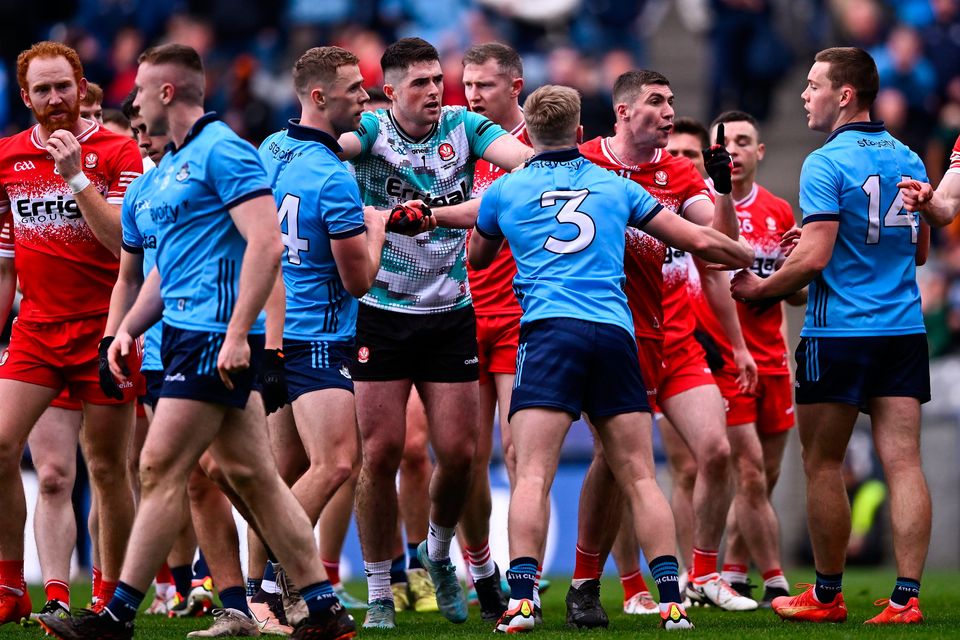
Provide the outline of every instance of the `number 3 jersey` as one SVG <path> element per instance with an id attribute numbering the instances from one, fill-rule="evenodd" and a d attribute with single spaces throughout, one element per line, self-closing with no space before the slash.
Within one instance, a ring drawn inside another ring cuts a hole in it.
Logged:
<path id="1" fill-rule="evenodd" d="M 41 142 L 38 125 L 0 141 L 0 226 L 13 231 L 12 238 L 0 237 L 0 256 L 14 258 L 23 295 L 19 316 L 23 321 L 50 322 L 79 319 L 106 314 L 120 262 L 95 236 L 87 224 L 69 187 L 58 173 L 53 159 Z M 104 196 L 109 204 L 120 205 L 129 184 L 142 173 L 143 165 L 136 143 L 130 138 L 112 133 L 96 123 L 82 120 L 88 127 L 76 137 L 81 146 L 81 167 L 95 189 Z"/>
<path id="2" fill-rule="evenodd" d="M 475 162 L 493 141 L 507 132 L 483 116 L 459 107 L 442 107 L 439 122 L 423 137 L 415 139 L 406 134 L 395 121 L 389 110 L 364 113 L 357 134 L 361 142 L 361 154 L 353 159 L 363 203 L 388 209 L 405 201 L 419 199 L 434 207 L 461 203 L 470 198 Z M 444 312 L 465 307 L 471 303 L 465 256 L 466 229 L 439 228 L 413 237 L 387 232 L 378 276 L 361 302 L 381 309 L 418 314 Z"/>
<path id="3" fill-rule="evenodd" d="M 839 221 L 839 229 L 830 262 L 809 287 L 806 317 L 801 335 L 807 337 L 877 336 L 924 333 L 915 263 L 919 216 L 904 209 L 897 183 L 905 179 L 928 180 L 920 157 L 888 133 L 881 122 L 856 122 L 836 129 L 821 148 L 810 154 L 804 162 L 800 179 L 800 203 L 804 225 L 818 221 Z"/>
<path id="4" fill-rule="evenodd" d="M 755 259 L 751 268 L 759 277 L 767 278 L 774 272 L 777 262 L 782 256 L 782 250 L 779 243 L 784 233 L 794 226 L 795 221 L 790 204 L 755 183 L 753 188 L 745 198 L 734 203 L 740 227 L 740 234 L 755 250 Z M 783 315 L 780 302 L 762 308 L 737 301 L 736 306 L 745 342 L 757 365 L 760 374 L 787 374 L 786 346 L 781 331 Z M 732 348 L 715 314 L 704 297 L 700 296 L 694 303 L 698 323 L 715 341 L 724 360 L 724 367 L 733 366 L 734 362 Z"/>

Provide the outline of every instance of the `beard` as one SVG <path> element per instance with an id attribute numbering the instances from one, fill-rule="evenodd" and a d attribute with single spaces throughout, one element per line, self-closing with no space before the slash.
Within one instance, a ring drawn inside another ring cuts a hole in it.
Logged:
<path id="1" fill-rule="evenodd" d="M 47 107 L 43 112 L 33 109 L 34 115 L 39 124 L 49 133 L 59 130 L 71 130 L 80 118 L 80 105 L 78 100 L 71 108 L 65 105 L 60 105 L 56 107 Z M 58 119 L 54 119 L 54 116 L 64 114 L 68 117 Z"/>

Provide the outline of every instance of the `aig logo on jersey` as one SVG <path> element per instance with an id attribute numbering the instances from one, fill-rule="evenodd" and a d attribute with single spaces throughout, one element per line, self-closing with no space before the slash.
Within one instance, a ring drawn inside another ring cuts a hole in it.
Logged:
<path id="1" fill-rule="evenodd" d="M 93 152 L 90 152 L 84 155 L 84 164 L 85 168 L 90 169 L 95 168 L 98 164 L 99 158 L 97 153 Z"/>
<path id="2" fill-rule="evenodd" d="M 438 146 L 438 154 L 441 159 L 446 162 L 451 160 L 455 158 L 456 154 L 454 147 L 449 143 L 445 142 Z"/>
<path id="3" fill-rule="evenodd" d="M 175 179 L 179 182 L 183 182 L 190 178 L 189 163 L 184 163 L 176 174 Z"/>
<path id="4" fill-rule="evenodd" d="M 658 170 L 654 175 L 654 181 L 657 185 L 662 186 L 666 186 L 668 182 L 668 174 L 662 170 Z"/>

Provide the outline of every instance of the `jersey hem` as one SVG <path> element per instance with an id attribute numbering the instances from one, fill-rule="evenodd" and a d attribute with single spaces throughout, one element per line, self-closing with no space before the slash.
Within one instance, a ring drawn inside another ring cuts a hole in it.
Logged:
<path id="1" fill-rule="evenodd" d="M 460 310 L 472 305 L 472 299 L 468 298 L 466 301 L 454 305 L 441 308 L 431 308 L 427 309 L 412 307 L 403 307 L 379 304 L 363 300 L 360 300 L 360 304 L 373 308 L 385 311 L 395 312 L 410 315 L 430 315 L 447 313 Z"/>
<path id="2" fill-rule="evenodd" d="M 864 337 L 922 335 L 926 335 L 926 331 L 923 325 L 909 327 L 895 328 L 865 332 L 861 329 L 823 329 L 817 328 L 808 330 L 803 328 L 800 333 L 800 337 L 828 338 L 833 337 Z"/>

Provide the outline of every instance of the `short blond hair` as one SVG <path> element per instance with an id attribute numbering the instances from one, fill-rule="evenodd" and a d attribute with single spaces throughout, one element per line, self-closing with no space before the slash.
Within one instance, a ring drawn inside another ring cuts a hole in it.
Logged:
<path id="1" fill-rule="evenodd" d="M 570 142 L 575 144 L 576 132 L 580 124 L 581 102 L 579 92 L 569 87 L 554 85 L 544 85 L 532 93 L 524 102 L 524 117 L 530 136 L 543 145 L 556 145 Z"/>
<path id="2" fill-rule="evenodd" d="M 329 84 L 336 79 L 337 71 L 340 67 L 348 65 L 357 65 L 359 61 L 358 57 L 349 51 L 338 46 L 324 46 L 309 49 L 298 59 L 293 68 L 293 79 L 296 92 L 300 95 L 307 95 L 313 85 L 317 82 Z"/>

